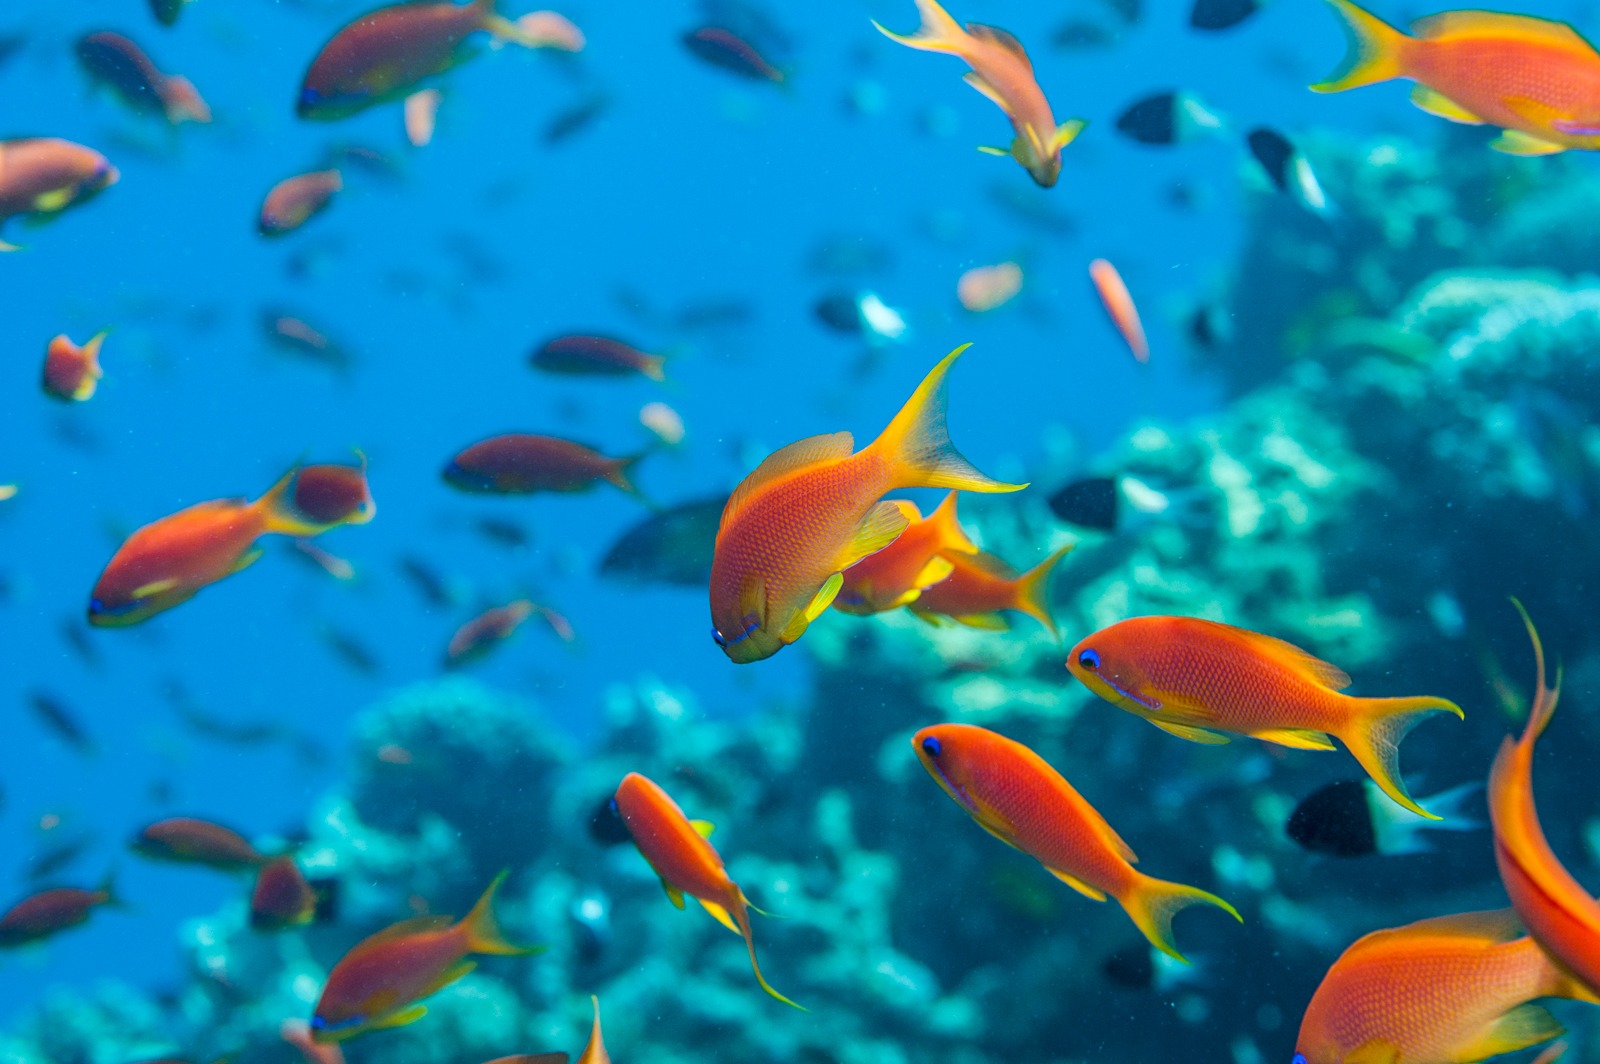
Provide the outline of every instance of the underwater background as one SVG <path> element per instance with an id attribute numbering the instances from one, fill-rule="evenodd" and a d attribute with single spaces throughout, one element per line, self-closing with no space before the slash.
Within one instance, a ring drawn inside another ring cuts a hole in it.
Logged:
<path id="1" fill-rule="evenodd" d="M 1429 852 L 1343 860 L 1297 846 L 1283 826 L 1302 798 L 1359 772 L 1344 754 L 1179 743 L 1093 697 L 1062 666 L 1073 642 L 1128 615 L 1182 613 L 1274 633 L 1343 666 L 1361 693 L 1430 692 L 1467 711 L 1417 730 L 1402 761 L 1417 796 L 1479 781 L 1532 691 L 1533 661 L 1509 595 L 1524 602 L 1565 673 L 1565 706 L 1539 765 L 1544 830 L 1581 882 L 1600 881 L 1594 786 L 1600 415 L 1600 185 L 1585 154 L 1512 159 L 1484 148 L 1493 131 L 1449 125 L 1409 107 L 1399 84 L 1325 97 L 1304 88 L 1338 64 L 1344 36 L 1322 3 L 1279 0 L 1225 33 L 1193 30 L 1185 4 L 973 0 L 951 13 L 1004 26 L 1026 43 L 1058 116 L 1089 119 L 1052 189 L 973 147 L 1010 136 L 994 105 L 956 83 L 959 63 L 894 46 L 869 21 L 910 32 L 911 0 L 765 5 L 785 53 L 781 86 L 706 65 L 680 39 L 720 11 L 690 3 L 563 6 L 587 39 L 579 54 L 489 48 L 447 74 L 433 143 L 411 147 L 396 103 L 332 124 L 297 119 L 294 93 L 311 57 L 367 0 L 196 0 L 167 28 L 138 0 L 13 0 L 0 9 L 0 136 L 60 136 L 101 150 L 121 172 L 116 185 L 43 227 L 7 226 L 24 251 L 0 257 L 6 384 L 0 391 L 0 535 L 0 675 L 10 740 L 0 744 L 0 873 L 7 896 L 114 875 L 121 904 L 41 946 L 0 954 L 0 1063 L 112 1064 L 174 1054 L 242 1063 L 299 1060 L 277 1026 L 308 1015 L 325 972 L 356 939 L 413 912 L 463 913 L 500 869 L 507 934 L 549 948 L 534 959 L 494 958 L 432 999 L 426 1020 L 347 1043 L 349 1061 L 441 1064 L 581 1044 L 595 993 L 618 1061 L 1288 1061 L 1299 1016 L 1329 963 L 1359 934 L 1441 912 L 1504 905 L 1480 798 L 1465 804 L 1476 830 L 1429 832 Z M 1025 570 L 1070 541 L 1049 596 L 1061 639 L 1022 616 L 1003 632 L 829 613 L 781 656 L 733 667 L 710 640 L 704 588 L 601 574 L 607 551 L 654 507 L 723 496 L 773 448 L 822 431 L 872 438 L 939 356 L 971 341 L 949 385 L 951 434 L 978 467 L 1029 491 L 962 498 L 962 516 L 978 543 Z M 1161 874 L 1228 896 L 1246 926 L 1206 913 L 1179 920 L 1189 969 L 1155 957 L 1116 907 L 1094 905 L 963 821 L 920 772 L 908 736 L 940 720 L 980 721 L 1040 750 Z M 278 539 L 251 570 L 134 629 L 91 629 L 82 618 L 96 574 L 133 529 L 204 499 L 259 495 L 296 461 L 343 462 L 366 460 L 377 518 L 317 539 L 356 571 L 338 581 Z M 787 1010 L 753 988 L 743 945 L 700 914 L 674 912 L 640 856 L 596 813 L 627 771 L 646 773 L 711 822 L 733 875 L 774 919 L 756 919 L 764 971 L 811 1013 Z M 336 918 L 280 936 L 251 931 L 236 878 L 140 860 L 126 844 L 145 823 L 180 813 L 214 818 L 340 882 Z M 632 455 L 639 492 L 477 498 L 451 489 L 439 472 L 469 442 L 507 431 L 548 432 Z M 91 87 L 72 52 L 85 32 L 124 31 L 204 93 L 215 120 L 171 129 Z M 574 331 L 616 335 L 667 357 L 665 382 L 539 375 L 527 356 L 545 338 Z M 1136 477 L 1174 500 L 1168 511 L 1108 532 L 1072 526 L 1051 511 L 1051 492 L 1088 474 Z M 525 596 L 570 622 L 572 639 L 536 620 L 483 661 L 447 671 L 444 644 L 475 613 Z M 1223 127 L 1156 147 L 1118 135 L 1115 120 L 1135 100 L 1165 89 L 1195 93 Z M 62 407 L 38 393 L 46 340 L 104 330 L 104 379 L 91 402 Z M 255 218 L 272 184 L 340 159 L 345 189 L 301 231 L 264 239 Z M 1303 153 L 1333 208 L 1317 212 L 1271 182 L 1244 142 L 1255 127 L 1278 130 Z M 1114 261 L 1142 310 L 1150 362 L 1132 360 L 1087 278 L 1093 258 Z M 897 340 L 828 325 L 816 306 L 869 291 L 905 315 Z M 1006 260 L 1024 271 L 1016 299 L 980 314 L 956 301 L 962 271 Z M 341 364 L 284 353 L 261 324 L 279 314 L 300 317 L 338 342 Z M 1600 1060 L 1593 1010 L 1562 1004 L 1575 1062 Z M 639 423 L 651 401 L 681 414 L 687 435 L 667 447 Z M 1592 28 L 1594 4 L 1527 2 L 1527 12 Z M 41 701 L 69 714 L 84 735 L 71 743 L 37 711 Z"/>

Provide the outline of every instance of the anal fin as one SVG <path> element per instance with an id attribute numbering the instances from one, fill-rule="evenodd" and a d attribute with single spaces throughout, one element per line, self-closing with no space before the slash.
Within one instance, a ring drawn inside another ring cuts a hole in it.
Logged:
<path id="1" fill-rule="evenodd" d="M 416 1004 L 380 1019 L 372 1024 L 373 1029 L 383 1029 L 403 1026 L 415 1022 L 425 1016 L 428 1011 L 426 1007 L 420 1004 Z"/>
<path id="2" fill-rule="evenodd" d="M 1316 750 L 1335 750 L 1335 745 L 1325 733 L 1310 729 L 1282 728 L 1250 733 L 1252 737 L 1279 745 L 1295 749 Z"/>
<path id="3" fill-rule="evenodd" d="M 1102 902 L 1106 900 L 1106 893 L 1086 883 L 1080 879 L 1064 871 L 1046 866 L 1050 873 L 1076 891 L 1093 900 Z"/>
<path id="4" fill-rule="evenodd" d="M 1153 718 L 1146 718 L 1155 726 L 1171 734 L 1189 741 L 1207 745 L 1223 745 L 1232 741 L 1230 737 L 1216 731 L 1191 725 Z"/>
<path id="5" fill-rule="evenodd" d="M 1417 83 L 1411 93 L 1411 102 L 1422 111 L 1460 124 L 1479 125 L 1484 124 L 1484 120 L 1441 93 L 1423 84 Z"/>
<path id="6" fill-rule="evenodd" d="M 1528 157 L 1556 154 L 1567 150 L 1565 146 L 1516 130 L 1506 129 L 1490 144 L 1491 148 L 1504 154 Z"/>
<path id="7" fill-rule="evenodd" d="M 734 933 L 743 936 L 741 931 L 726 908 L 718 904 L 701 899 L 697 899 L 703 908 L 720 923 Z"/>

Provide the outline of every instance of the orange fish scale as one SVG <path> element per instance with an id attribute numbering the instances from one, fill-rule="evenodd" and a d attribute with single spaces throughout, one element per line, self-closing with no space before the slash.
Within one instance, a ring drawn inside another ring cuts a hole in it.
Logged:
<path id="1" fill-rule="evenodd" d="M 1539 42 L 1478 38 L 1418 43 L 1409 73 L 1490 123 L 1513 128 L 1529 126 L 1528 120 L 1500 102 L 1518 96 L 1550 107 L 1566 118 L 1600 117 L 1600 61 Z"/>
<path id="2" fill-rule="evenodd" d="M 1221 727 L 1247 734 L 1257 729 L 1294 727 L 1333 732 L 1342 719 L 1336 704 L 1341 696 L 1229 640 L 1209 633 L 1203 638 L 1168 641 L 1140 658 L 1148 672 L 1149 694 L 1170 705 L 1167 693 L 1182 692 L 1181 704 L 1208 708 L 1207 717 Z"/>

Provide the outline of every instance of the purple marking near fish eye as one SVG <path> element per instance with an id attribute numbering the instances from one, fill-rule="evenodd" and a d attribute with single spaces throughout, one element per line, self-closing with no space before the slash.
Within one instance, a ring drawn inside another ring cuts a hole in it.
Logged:
<path id="1" fill-rule="evenodd" d="M 1143 697 L 1135 694 L 1118 684 L 1115 679 L 1108 675 L 1097 673 L 1111 688 L 1123 697 L 1153 710 L 1158 710 L 1162 707 L 1160 701 L 1152 698 Z"/>

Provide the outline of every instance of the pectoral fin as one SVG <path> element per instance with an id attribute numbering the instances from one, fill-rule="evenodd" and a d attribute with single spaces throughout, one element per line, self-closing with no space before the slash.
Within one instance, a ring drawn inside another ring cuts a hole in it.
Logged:
<path id="1" fill-rule="evenodd" d="M 1171 734 L 1190 741 L 1207 745 L 1223 745 L 1231 742 L 1231 737 L 1209 729 L 1158 719 L 1146 718 L 1157 727 Z"/>
<path id="2" fill-rule="evenodd" d="M 1009 149 L 985 145 L 981 145 L 976 149 L 981 153 L 993 156 L 1004 157 L 1008 157 L 1012 154 Z"/>
<path id="3" fill-rule="evenodd" d="M 1050 141 L 1049 148 L 1052 154 L 1061 150 L 1074 141 L 1087 125 L 1085 120 L 1074 118 L 1060 124 L 1055 131 Z"/>
<path id="4" fill-rule="evenodd" d="M 715 831 L 715 825 L 708 821 L 702 819 L 690 820 L 691 825 L 702 838 L 710 839 Z"/>
<path id="5" fill-rule="evenodd" d="M 1009 114 L 1009 106 L 1007 102 L 997 89 L 988 81 L 975 71 L 970 71 L 963 76 L 964 81 L 991 101 Z"/>
<path id="6" fill-rule="evenodd" d="M 1251 733 L 1254 738 L 1295 749 L 1320 750 L 1335 750 L 1335 746 L 1329 737 L 1324 733 L 1308 729 L 1293 729 L 1286 728 Z"/>
<path id="7" fill-rule="evenodd" d="M 792 644 L 801 637 L 809 623 L 826 611 L 838 594 L 843 585 L 843 573 L 834 573 L 827 580 L 804 609 L 794 614 L 779 634 L 779 639 L 786 644 Z"/>

